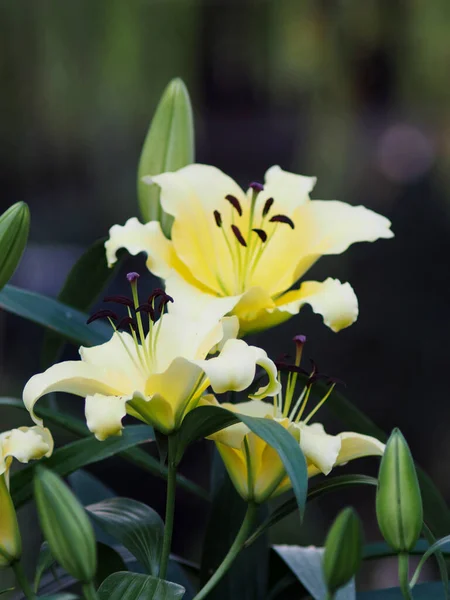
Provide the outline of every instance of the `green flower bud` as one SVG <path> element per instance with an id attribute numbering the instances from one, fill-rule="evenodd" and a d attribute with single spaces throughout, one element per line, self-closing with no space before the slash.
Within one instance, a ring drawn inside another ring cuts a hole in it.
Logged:
<path id="1" fill-rule="evenodd" d="M 21 538 L 15 509 L 7 486 L 5 476 L 0 474 L 0 568 L 7 566 L 20 559 L 22 548 Z"/>
<path id="2" fill-rule="evenodd" d="M 53 472 L 42 467 L 37 467 L 34 482 L 34 489 L 40 524 L 53 556 L 69 574 L 81 582 L 88 583 L 92 581 L 96 573 L 97 563 L 95 535 L 89 519 L 84 509 L 61 478 Z"/>
<path id="3" fill-rule="evenodd" d="M 362 557 L 363 534 L 360 519 L 353 509 L 349 507 L 343 510 L 336 518 L 327 536 L 323 561 L 323 571 L 326 584 L 330 594 L 334 595 L 338 589 L 347 584 L 350 580 L 357 572 L 361 563 Z"/>
<path id="4" fill-rule="evenodd" d="M 20 261 L 27 242 L 30 223 L 30 214 L 27 204 L 20 202 L 13 205 L 0 216 L 0 289 L 6 284 L 13 274 Z"/>
<path id="5" fill-rule="evenodd" d="M 406 440 L 398 429 L 394 429 L 389 439 L 380 465 L 378 486 L 376 498 L 376 509 L 378 524 L 383 537 L 395 552 L 409 552 L 415 545 L 420 535 L 423 524 L 423 509 L 420 489 L 413 459 Z"/>

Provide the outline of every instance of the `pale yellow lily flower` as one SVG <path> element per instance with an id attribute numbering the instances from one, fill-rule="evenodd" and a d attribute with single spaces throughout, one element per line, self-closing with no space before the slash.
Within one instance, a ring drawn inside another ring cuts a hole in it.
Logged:
<path id="1" fill-rule="evenodd" d="M 43 424 L 32 409 L 39 398 L 53 391 L 62 391 L 85 397 L 85 413 L 88 427 L 100 441 L 112 435 L 119 435 L 123 429 L 122 420 L 127 413 L 167 434 L 178 429 L 185 415 L 197 405 L 202 395 L 209 386 L 217 393 L 245 390 L 253 381 L 257 364 L 265 370 L 270 382 L 255 393 L 254 398 L 277 394 L 279 387 L 276 368 L 264 350 L 247 344 L 242 340 L 235 339 L 238 327 L 236 318 L 194 320 L 178 314 L 164 314 L 155 322 L 149 321 L 149 333 L 144 335 L 140 311 L 136 311 L 138 335 L 132 328 L 131 333 L 115 331 L 110 341 L 91 348 L 80 347 L 81 360 L 62 362 L 31 378 L 23 391 L 23 400 L 36 424 Z M 219 355 L 208 359 L 207 355 L 219 349 Z"/>
<path id="2" fill-rule="evenodd" d="M 124 226 L 114 225 L 105 245 L 108 265 L 115 264 L 117 251 L 124 246 L 133 255 L 146 251 L 148 269 L 166 281 L 166 290 L 171 295 L 184 298 L 183 307 L 171 307 L 195 314 L 237 315 L 240 323 L 240 335 L 268 328 L 286 321 L 306 304 L 323 316 L 324 322 L 335 332 L 352 324 L 358 317 L 358 301 L 350 284 L 329 278 L 322 282 L 304 281 L 298 289 L 290 289 L 322 255 L 341 254 L 353 243 L 393 237 L 389 220 L 362 206 L 355 207 L 339 201 L 310 200 L 309 195 L 317 179 L 287 172 L 275 165 L 266 172 L 264 186 L 254 183 L 246 193 L 229 177 L 215 167 L 195 163 L 179 170 L 145 178 L 146 183 L 160 185 L 162 208 L 174 218 L 170 241 L 165 237 L 158 222 L 142 224 L 135 218 L 129 219 Z"/>
<path id="3" fill-rule="evenodd" d="M 14 457 L 20 462 L 26 463 L 33 459 L 39 459 L 45 456 L 51 456 L 53 449 L 53 440 L 48 428 L 36 427 L 23 427 L 0 433 L 0 567 L 5 567 L 20 558 L 22 550 L 21 538 L 15 510 L 9 491 L 9 470 Z"/>
<path id="4" fill-rule="evenodd" d="M 309 478 L 321 473 L 327 476 L 334 467 L 345 464 L 355 459 L 367 456 L 382 456 L 385 445 L 375 438 L 353 432 L 343 432 L 337 435 L 331 435 L 326 433 L 322 424 L 318 423 L 309 424 L 308 419 L 297 421 L 293 415 L 285 416 L 278 403 L 272 404 L 260 400 L 253 400 L 236 404 L 222 403 L 221 407 L 234 412 L 250 416 L 275 420 L 291 433 L 298 442 L 305 456 Z M 290 489 L 291 484 L 278 454 L 273 448 L 252 432 L 242 422 L 226 428 L 209 437 L 214 440 L 235 488 L 245 501 L 251 500 L 261 503 Z M 202 401 L 202 405 L 220 405 L 213 395 L 207 395 Z"/>

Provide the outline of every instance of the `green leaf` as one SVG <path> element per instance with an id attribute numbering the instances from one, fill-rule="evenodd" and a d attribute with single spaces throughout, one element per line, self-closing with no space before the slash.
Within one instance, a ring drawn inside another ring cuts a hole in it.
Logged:
<path id="1" fill-rule="evenodd" d="M 102 291 L 115 270 L 107 266 L 104 244 L 105 238 L 95 242 L 80 258 L 75 264 L 69 274 L 58 296 L 58 301 L 81 311 L 87 311 Z M 42 364 L 45 369 L 58 359 L 64 342 L 60 335 L 47 331 L 44 337 L 42 353 Z"/>
<path id="2" fill-rule="evenodd" d="M 76 418 L 53 410 L 45 407 L 38 406 L 34 408 L 37 415 L 52 424 L 61 427 L 67 431 L 79 437 L 85 437 L 91 435 L 84 422 Z M 167 479 L 167 467 L 160 465 L 159 461 L 142 449 L 136 448 L 132 448 L 118 454 L 120 457 L 148 472 L 160 478 Z M 177 474 L 177 485 L 190 492 L 207 501 L 209 500 L 208 493 L 201 487 L 186 478 L 182 474 Z M 0 406 L 7 406 L 15 408 L 19 410 L 27 411 L 22 401 L 10 398 L 0 398 Z"/>
<path id="3" fill-rule="evenodd" d="M 304 547 L 292 545 L 274 545 L 273 548 L 295 575 L 297 578 L 315 600 L 321 600 L 327 597 L 327 590 L 323 575 L 323 571 L 322 564 L 324 549 L 312 546 Z M 355 583 L 353 578 L 347 585 L 338 591 L 334 597 L 337 600 L 353 600 L 355 597 Z"/>
<path id="4" fill-rule="evenodd" d="M 450 596 L 449 583 L 448 570 L 446 561 L 441 547 L 435 550 L 435 557 L 437 561 L 442 583 L 444 588 L 444 593 L 446 600 L 449 600 Z M 436 543 L 437 541 L 433 534 L 427 525 L 424 522 L 423 527 L 423 533 L 426 539 L 430 546 Z"/>
<path id="5" fill-rule="evenodd" d="M 125 428 L 121 436 L 111 437 L 101 442 L 96 440 L 93 436 L 73 442 L 55 451 L 51 457 L 28 465 L 20 471 L 14 474 L 11 479 L 11 490 L 16 508 L 20 507 L 32 497 L 32 480 L 36 465 L 41 464 L 61 476 L 65 476 L 84 466 L 106 459 L 136 445 L 151 441 L 153 437 L 153 429 L 145 425 L 137 425 Z"/>
<path id="6" fill-rule="evenodd" d="M 169 238 L 173 218 L 163 212 L 159 201 L 160 191 L 159 186 L 143 183 L 142 177 L 148 175 L 155 175 L 168 171 L 174 171 L 194 162 L 194 131 L 192 110 L 189 95 L 185 85 L 181 79 L 173 79 L 165 90 L 159 103 L 152 121 L 144 143 L 139 163 L 137 187 L 139 204 L 143 220 L 147 222 L 154 220 L 160 221 L 163 232 Z"/>
<path id="7" fill-rule="evenodd" d="M 413 594 L 414 600 L 442 600 L 443 597 L 442 592 L 442 586 L 441 582 L 433 582 L 429 583 L 425 583 L 415 586 Z M 357 600 L 403 600 L 403 595 L 400 588 L 387 588 L 385 589 L 364 592 L 357 593 Z"/>
<path id="8" fill-rule="evenodd" d="M 179 452 L 177 457 L 179 461 L 186 446 L 196 439 L 207 436 L 221 429 L 239 421 L 243 422 L 248 428 L 276 450 L 280 457 L 291 481 L 292 487 L 297 500 L 300 515 L 302 519 L 306 499 L 308 483 L 306 461 L 298 443 L 290 433 L 274 420 L 252 417 L 232 412 L 222 408 L 213 406 L 197 407 L 187 415 L 179 432 Z"/>
<path id="9" fill-rule="evenodd" d="M 420 467 L 416 465 L 417 473 L 421 490 L 425 520 L 435 535 L 441 537 L 450 534 L 450 512 L 446 503 L 440 492 L 434 483 L 430 478 Z M 382 430 L 350 401 L 337 391 L 333 392 L 327 401 L 326 406 L 339 418 L 343 421 L 348 429 L 367 435 L 375 437 L 383 442 L 387 441 L 388 435 Z M 326 385 L 319 381 L 315 387 L 315 393 L 324 395 L 328 389 Z"/>
<path id="10" fill-rule="evenodd" d="M 47 596 L 39 596 L 39 600 L 76 600 L 80 597 L 79 596 L 69 593 L 60 593 L 62 594 L 58 594 Z"/>
<path id="11" fill-rule="evenodd" d="M 33 292 L 27 291 L 7 284 L 0 292 L 0 308 L 45 327 L 59 334 L 70 341 L 78 345 L 92 346 L 103 343 L 111 337 L 111 328 L 105 322 L 96 321 L 87 326 L 88 315 L 58 301 Z"/>
<path id="12" fill-rule="evenodd" d="M 185 590 L 182 586 L 150 576 L 134 573 L 120 572 L 112 575 L 105 580 L 99 589 L 98 593 L 100 600 L 177 600 L 182 598 Z"/>
<path id="13" fill-rule="evenodd" d="M 202 586 L 207 582 L 218 567 L 231 546 L 242 523 L 248 505 L 237 493 L 226 471 L 219 454 L 215 451 L 211 469 L 212 487 L 212 502 L 203 544 L 200 582 Z M 208 595 L 208 600 L 252 600 L 265 597 L 267 581 L 269 550 L 266 537 L 262 536 L 251 548 L 247 548 L 239 553 L 231 567 L 217 585 Z M 259 508 L 258 518 L 259 522 L 266 516 L 268 506 L 264 505 Z"/>
<path id="14" fill-rule="evenodd" d="M 307 499 L 310 500 L 336 490 L 357 485 L 368 485 L 377 486 L 377 479 L 364 475 L 355 475 L 343 475 L 329 478 L 313 486 L 308 490 Z M 297 502 L 295 497 L 291 497 L 276 508 L 272 512 L 268 517 L 255 531 L 246 542 L 246 546 L 251 544 L 265 531 L 296 510 L 297 510 Z"/>
<path id="15" fill-rule="evenodd" d="M 164 524 L 159 515 L 152 509 L 143 503 L 127 498 L 111 498 L 86 507 L 93 520 L 97 524 L 107 533 L 115 538 L 131 552 L 151 575 L 156 575 L 159 571 L 159 565 L 164 532 Z"/>
<path id="16" fill-rule="evenodd" d="M 35 573 L 34 584 L 34 588 L 36 592 L 38 591 L 41 579 L 44 572 L 50 568 L 55 562 L 54 558 L 47 542 L 44 542 L 41 546 L 39 554 Z"/>
<path id="17" fill-rule="evenodd" d="M 27 244 L 30 224 L 30 214 L 28 206 L 23 202 L 18 202 L 6 210 L 0 217 L 0 290 L 8 282 L 16 269 L 20 261 Z"/>

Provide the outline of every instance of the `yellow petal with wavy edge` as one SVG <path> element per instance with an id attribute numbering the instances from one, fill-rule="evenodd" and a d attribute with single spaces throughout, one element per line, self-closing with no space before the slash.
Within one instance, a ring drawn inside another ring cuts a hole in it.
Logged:
<path id="1" fill-rule="evenodd" d="M 66 361 L 52 366 L 43 373 L 33 376 L 26 385 L 23 392 L 23 401 L 33 420 L 37 425 L 42 425 L 43 421 L 34 412 L 33 408 L 39 398 L 53 391 L 65 392 L 84 397 L 90 395 L 99 394 L 111 396 L 131 395 L 134 391 L 132 381 L 122 374 L 105 366 L 103 367 L 80 361 Z"/>
<path id="2" fill-rule="evenodd" d="M 251 397 L 256 398 L 276 395 L 280 389 L 280 384 L 277 379 L 277 369 L 264 350 L 247 344 L 242 340 L 231 339 L 227 341 L 218 357 L 202 361 L 192 361 L 199 365 L 207 376 L 214 392 L 221 393 L 228 391 L 241 391 L 250 386 L 254 379 L 257 365 L 261 366 L 266 372 L 269 378 L 269 383 L 261 388 Z"/>
<path id="3" fill-rule="evenodd" d="M 178 256 L 200 282 L 219 295 L 231 295 L 235 289 L 236 273 L 232 259 L 222 231 L 216 224 L 213 210 L 218 210 L 226 223 L 231 222 L 233 208 L 224 197 L 232 195 L 245 205 L 246 197 L 243 191 L 233 180 L 218 169 L 209 165 L 193 164 L 172 173 L 165 173 L 146 179 L 161 186 L 161 203 L 164 210 L 175 218 L 171 233 L 173 245 Z M 237 241 L 231 236 L 231 243 L 235 245 Z"/>
<path id="4" fill-rule="evenodd" d="M 22 427 L 5 432 L 0 435 L 0 476 L 7 472 L 13 458 L 17 459 L 20 463 L 27 463 L 31 460 L 50 456 L 53 451 L 54 444 L 52 436 L 48 429 L 38 426 L 31 427 Z"/>
<path id="5" fill-rule="evenodd" d="M 144 422 L 153 426 L 159 431 L 165 434 L 170 434 L 175 428 L 176 423 L 174 411 L 169 401 L 162 397 L 156 394 L 151 399 L 145 398 L 135 398 L 127 404 L 127 412 L 131 415 Z"/>
<path id="6" fill-rule="evenodd" d="M 86 397 L 85 406 L 85 415 L 88 428 L 95 436 L 98 440 L 102 441 L 111 436 L 121 435 L 123 427 L 122 420 L 127 413 L 127 402 L 133 397 L 117 396 L 107 396 L 99 394 L 95 394 Z"/>
<path id="7" fill-rule="evenodd" d="M 254 319 L 249 319 L 245 313 L 240 314 L 235 310 L 240 320 L 241 326 L 240 333 L 241 335 L 269 328 L 288 320 L 292 315 L 297 314 L 304 305 L 309 304 L 313 311 L 323 316 L 324 323 L 334 331 L 337 332 L 351 325 L 358 318 L 358 302 L 355 294 L 349 283 L 342 283 L 338 280 L 329 278 L 323 282 L 308 281 L 303 283 L 299 289 L 290 291 L 278 298 L 276 302 L 276 307 L 260 311 Z"/>
<path id="8" fill-rule="evenodd" d="M 125 248 L 130 254 L 134 256 L 142 252 L 147 254 L 147 268 L 160 277 L 167 277 L 174 266 L 176 259 L 176 255 L 173 248 L 172 242 L 165 237 L 158 221 L 154 221 L 144 224 L 140 223 L 137 218 L 134 217 L 127 220 L 124 226 L 114 225 L 110 230 L 108 239 L 105 243 L 106 256 L 108 264 L 110 267 L 117 262 L 117 253 L 121 248 Z"/>
<path id="9" fill-rule="evenodd" d="M 269 168 L 265 175 L 264 189 L 258 197 L 258 202 L 263 206 L 268 198 L 274 198 L 273 212 L 281 212 L 287 216 L 291 216 L 295 209 L 304 204 L 310 201 L 309 194 L 313 189 L 317 181 L 317 177 L 310 177 L 296 174 L 286 171 L 276 165 Z"/>
<path id="10" fill-rule="evenodd" d="M 22 550 L 21 538 L 15 510 L 8 488 L 5 476 L 0 474 L 0 568 L 7 566 L 20 558 Z"/>

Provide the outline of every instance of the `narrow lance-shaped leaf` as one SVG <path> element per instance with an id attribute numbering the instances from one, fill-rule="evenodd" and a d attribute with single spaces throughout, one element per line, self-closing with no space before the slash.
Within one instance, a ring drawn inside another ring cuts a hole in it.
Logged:
<path id="1" fill-rule="evenodd" d="M 0 290 L 8 282 L 16 269 L 19 263 L 26 246 L 27 242 L 30 224 L 30 215 L 28 207 L 24 202 L 18 202 L 5 211 L 0 217 Z"/>
<path id="2" fill-rule="evenodd" d="M 155 185 L 150 186 L 142 181 L 143 176 L 154 175 L 167 171 L 174 171 L 194 162 L 194 131 L 192 110 L 189 95 L 185 85 L 181 79 L 173 79 L 165 90 L 159 103 L 152 121 L 143 146 L 138 169 L 138 197 L 141 213 L 145 222 L 156 220 L 160 221 L 163 232 L 169 238 L 173 219 L 170 215 L 164 213 L 159 202 L 160 192 L 159 187 Z"/>

